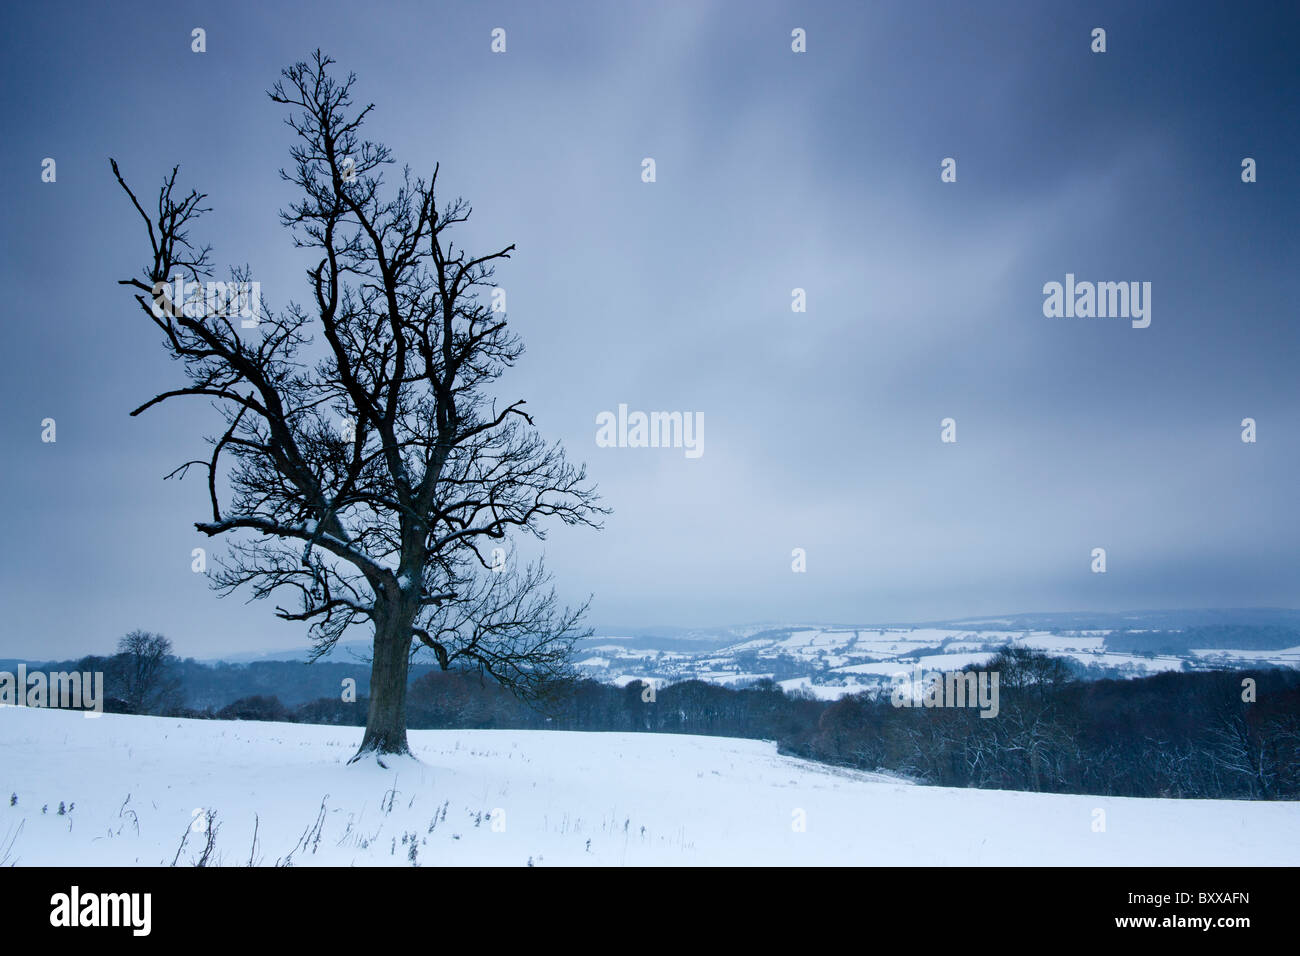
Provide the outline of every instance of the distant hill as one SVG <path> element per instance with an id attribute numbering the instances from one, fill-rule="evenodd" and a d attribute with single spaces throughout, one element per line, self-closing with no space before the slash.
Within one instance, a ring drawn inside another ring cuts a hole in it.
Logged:
<path id="1" fill-rule="evenodd" d="M 621 687 L 636 679 L 659 685 L 693 679 L 737 688 L 769 678 L 786 689 L 829 699 L 886 686 L 898 672 L 911 669 L 952 670 L 984 662 L 1009 643 L 1035 647 L 1067 660 L 1072 670 L 1083 679 L 1138 676 L 1165 671 L 1300 666 L 1300 611 L 1292 609 L 1249 609 L 1153 610 L 1118 613 L 1074 612 L 1026 613 L 915 624 L 754 624 L 704 628 L 664 627 L 610 627 L 577 644 L 574 661 L 582 675 Z M 342 680 L 352 678 L 363 696 L 368 685 L 370 641 L 354 640 L 340 643 L 329 656 L 308 667 L 310 647 L 225 655 L 204 661 L 186 660 L 180 667 L 189 707 L 218 708 L 249 695 L 276 695 L 287 707 L 338 695 Z M 77 661 L 51 663 L 12 658 L 0 660 L 0 671 L 14 672 L 21 663 L 31 668 L 74 669 Z M 430 655 L 420 654 L 412 678 L 436 669 Z"/>

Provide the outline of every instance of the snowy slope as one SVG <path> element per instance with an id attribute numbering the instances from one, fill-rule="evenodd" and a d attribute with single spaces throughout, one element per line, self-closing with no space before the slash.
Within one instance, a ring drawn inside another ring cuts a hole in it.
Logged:
<path id="1" fill-rule="evenodd" d="M 247 865 L 257 814 L 257 861 L 268 866 L 292 854 L 293 865 L 410 865 L 413 844 L 416 864 L 550 865 L 833 864 L 1258 864 L 1300 864 L 1300 808 L 1297 804 L 1126 799 L 932 788 L 781 757 L 771 743 L 691 736 L 508 731 L 413 731 L 410 738 L 420 761 L 398 761 L 394 767 L 344 766 L 360 738 L 357 728 L 186 720 L 109 715 L 90 720 L 74 712 L 0 708 L 0 862 L 27 865 L 169 864 L 196 811 L 216 810 L 216 852 L 224 865 Z M 204 833 L 191 831 L 180 862 L 192 860 L 204 842 Z M 1106 810 L 1106 832 L 1093 832 L 1094 807 Z M 793 827 L 800 810 L 806 817 L 806 832 Z"/>

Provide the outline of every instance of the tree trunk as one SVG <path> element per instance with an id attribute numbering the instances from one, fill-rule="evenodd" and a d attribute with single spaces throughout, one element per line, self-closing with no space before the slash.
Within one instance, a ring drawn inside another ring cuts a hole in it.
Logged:
<path id="1" fill-rule="evenodd" d="M 406 705 L 413 612 L 400 607 L 377 619 L 369 691 L 369 706 L 365 733 L 359 749 L 350 762 L 354 762 L 368 756 L 375 756 L 383 766 L 382 756 L 409 754 L 406 727 Z"/>

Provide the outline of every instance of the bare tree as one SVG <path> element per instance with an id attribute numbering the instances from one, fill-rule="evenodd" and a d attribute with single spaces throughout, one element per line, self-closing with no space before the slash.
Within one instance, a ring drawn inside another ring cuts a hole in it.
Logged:
<path id="1" fill-rule="evenodd" d="M 178 683 L 171 675 L 172 642 L 164 636 L 139 630 L 135 630 L 122 637 L 117 644 L 117 662 L 124 700 L 132 713 L 148 713 L 164 708 L 176 694 Z"/>
<path id="2" fill-rule="evenodd" d="M 189 383 L 144 402 L 132 415 L 177 396 L 204 396 L 220 409 L 226 424 L 206 459 L 184 463 L 172 475 L 206 469 L 212 517 L 195 525 L 207 535 L 231 535 L 231 556 L 221 564 L 216 584 L 224 593 L 246 584 L 257 598 L 288 590 L 297 600 L 278 616 L 308 623 L 319 655 L 328 652 L 350 625 L 374 628 L 369 713 L 358 757 L 407 752 L 405 692 L 412 649 L 427 646 L 443 668 L 477 666 L 527 698 L 565 675 L 585 608 L 560 608 L 541 565 L 520 568 L 492 553 L 515 532 L 545 537 L 545 519 L 597 527 L 604 511 L 584 469 L 567 463 L 562 447 L 542 441 L 522 400 L 499 405 L 488 389 L 523 353 L 503 314 L 481 300 L 498 262 L 511 256 L 514 245 L 476 256 L 454 245 L 450 233 L 471 214 L 464 199 L 436 205 L 437 166 L 426 182 L 404 167 L 395 189 L 387 188 L 383 172 L 393 161 L 386 146 L 360 138 L 361 126 L 374 105 L 353 108 L 354 74 L 339 82 L 330 74 L 331 59 L 319 53 L 286 69 L 268 95 L 290 111 L 292 169 L 280 173 L 302 196 L 280 215 L 298 247 L 317 251 L 307 275 L 310 300 L 270 315 L 257 303 L 257 328 L 244 330 L 227 297 L 173 298 L 167 280 L 199 283 L 211 277 L 210 249 L 190 243 L 189 229 L 205 210 L 203 193 L 178 194 L 176 167 L 159 189 L 157 208 L 147 213 L 113 161 L 113 172 L 147 226 L 152 255 L 142 278 L 123 280 L 185 368 Z M 231 283 L 248 283 L 246 268 L 231 271 Z"/>

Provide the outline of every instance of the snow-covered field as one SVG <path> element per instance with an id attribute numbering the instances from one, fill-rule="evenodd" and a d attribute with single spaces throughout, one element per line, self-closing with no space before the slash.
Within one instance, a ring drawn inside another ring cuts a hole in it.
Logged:
<path id="1" fill-rule="evenodd" d="M 186 832 L 180 864 L 192 862 L 206 843 L 201 821 L 208 810 L 216 813 L 215 862 L 303 865 L 697 865 L 701 864 L 1120 865 L 1294 865 L 1300 862 L 1300 804 L 1148 800 L 933 788 L 778 756 L 772 743 L 692 736 L 511 731 L 413 731 L 409 737 L 419 759 L 347 767 L 360 735 L 358 728 L 104 715 L 92 720 L 73 712 L 0 707 L 0 863 L 24 865 L 170 865 Z M 1104 811 L 1105 831 L 1095 830 L 1098 809 Z"/>

